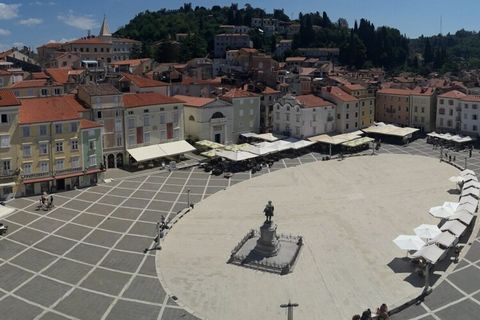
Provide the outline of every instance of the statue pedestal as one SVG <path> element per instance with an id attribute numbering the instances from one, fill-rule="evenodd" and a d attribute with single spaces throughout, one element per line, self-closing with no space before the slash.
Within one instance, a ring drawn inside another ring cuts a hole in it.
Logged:
<path id="1" fill-rule="evenodd" d="M 277 225 L 272 222 L 264 223 L 260 228 L 260 237 L 257 241 L 257 243 L 254 249 L 254 252 L 262 256 L 267 257 L 271 257 L 277 255 L 280 249 L 280 243 L 278 237 L 276 233 Z"/>

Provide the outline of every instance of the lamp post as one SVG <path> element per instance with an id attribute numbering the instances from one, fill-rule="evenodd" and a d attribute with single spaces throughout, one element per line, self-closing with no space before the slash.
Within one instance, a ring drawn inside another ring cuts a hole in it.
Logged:
<path id="1" fill-rule="evenodd" d="M 283 304 L 279 306 L 282 308 L 287 308 L 287 320 L 293 320 L 293 309 L 294 307 L 298 307 L 300 305 L 297 303 L 291 303 L 290 300 L 288 304 Z"/>
<path id="2" fill-rule="evenodd" d="M 187 191 L 187 204 L 189 208 L 191 206 L 190 201 L 190 194 L 191 190 L 189 188 Z"/>
<path id="3" fill-rule="evenodd" d="M 464 171 L 466 168 L 467 170 L 467 157 L 465 157 Z"/>

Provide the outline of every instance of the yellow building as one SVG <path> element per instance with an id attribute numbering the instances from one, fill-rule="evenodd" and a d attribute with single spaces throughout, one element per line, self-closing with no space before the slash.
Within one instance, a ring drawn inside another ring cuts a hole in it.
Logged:
<path id="1" fill-rule="evenodd" d="M 347 84 L 342 86 L 343 90 L 359 100 L 358 104 L 360 109 L 359 126 L 360 129 L 368 127 L 372 125 L 374 121 L 375 111 L 375 95 L 373 90 L 359 84 Z"/>
<path id="2" fill-rule="evenodd" d="M 79 177 L 91 174 L 95 174 L 100 171 L 101 162 L 95 161 L 95 166 L 85 166 L 82 150 L 81 127 L 95 128 L 96 124 L 85 119 L 81 119 L 81 115 L 85 110 L 73 96 L 23 99 L 21 103 L 18 126 L 14 136 L 15 141 L 11 144 L 17 146 L 18 160 L 17 164 L 20 169 L 20 180 L 18 194 L 23 195 L 32 195 L 47 191 L 67 190 L 84 184 L 79 182 Z M 92 148 L 101 148 L 101 142 L 92 141 Z M 90 122 L 85 125 L 85 121 Z"/>

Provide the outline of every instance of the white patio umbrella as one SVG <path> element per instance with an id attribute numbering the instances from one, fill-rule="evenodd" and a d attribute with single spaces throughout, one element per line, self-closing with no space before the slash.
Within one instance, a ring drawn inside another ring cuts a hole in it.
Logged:
<path id="1" fill-rule="evenodd" d="M 459 205 L 459 203 L 457 202 L 444 202 L 442 206 L 442 207 L 446 208 L 450 210 L 452 210 L 452 212 L 456 211 Z"/>
<path id="2" fill-rule="evenodd" d="M 468 175 L 468 174 L 472 175 L 476 175 L 476 174 L 473 170 L 467 169 L 466 169 L 460 172 L 461 177 L 462 176 Z"/>
<path id="3" fill-rule="evenodd" d="M 469 213 L 473 214 L 476 212 L 477 206 L 467 202 L 465 203 L 461 203 L 455 212 L 456 213 L 460 212 L 461 211 L 465 211 Z"/>
<path id="4" fill-rule="evenodd" d="M 440 234 L 441 230 L 435 225 L 423 224 L 414 229 L 415 234 L 420 237 L 420 238 L 429 240 L 430 239 L 434 238 Z"/>
<path id="5" fill-rule="evenodd" d="M 474 217 L 473 215 L 467 212 L 461 211 L 463 212 L 456 213 L 448 218 L 448 220 L 456 220 L 460 221 L 466 225 L 469 226 L 472 221 Z"/>
<path id="6" fill-rule="evenodd" d="M 469 195 L 471 195 L 476 198 L 478 199 L 480 195 L 480 190 L 476 188 L 471 187 L 466 189 L 464 187 L 462 190 L 461 197 Z"/>
<path id="7" fill-rule="evenodd" d="M 467 174 L 463 176 L 462 177 L 465 182 L 470 181 L 478 181 L 478 179 L 476 175 Z"/>
<path id="8" fill-rule="evenodd" d="M 429 241 L 429 245 L 433 243 L 442 246 L 446 248 L 449 248 L 455 245 L 457 241 L 457 237 L 456 237 L 448 231 L 445 231 L 440 234 L 434 238 Z"/>
<path id="9" fill-rule="evenodd" d="M 436 245 L 435 244 L 431 244 L 423 247 L 411 256 L 415 258 L 418 257 L 422 257 L 432 264 L 435 264 L 442 257 L 445 252 L 446 251 L 440 248 Z"/>
<path id="10" fill-rule="evenodd" d="M 460 176 L 453 176 L 448 179 L 451 182 L 456 183 L 463 182 L 464 180 L 464 178 Z"/>
<path id="11" fill-rule="evenodd" d="M 465 203 L 469 203 L 475 206 L 479 205 L 478 204 L 478 200 L 474 197 L 470 195 L 467 195 L 460 197 L 459 203 L 461 204 Z"/>
<path id="12" fill-rule="evenodd" d="M 471 181 L 467 181 L 463 184 L 462 188 L 464 189 L 473 188 L 480 189 L 480 183 L 477 181 L 469 180 Z"/>
<path id="13" fill-rule="evenodd" d="M 400 249 L 405 250 L 407 251 L 407 257 L 408 255 L 408 251 L 412 250 L 418 250 L 423 247 L 425 243 L 419 236 L 413 235 L 399 235 L 398 237 L 393 240 L 393 241 Z"/>
<path id="14" fill-rule="evenodd" d="M 454 210 L 452 210 L 442 206 L 438 206 L 430 208 L 429 213 L 433 216 L 437 218 L 444 219 L 454 214 Z"/>
<path id="15" fill-rule="evenodd" d="M 448 231 L 455 235 L 456 237 L 460 237 L 466 229 L 467 227 L 463 224 L 460 222 L 456 220 L 450 220 L 452 221 L 448 221 L 439 229 L 443 231 Z"/>

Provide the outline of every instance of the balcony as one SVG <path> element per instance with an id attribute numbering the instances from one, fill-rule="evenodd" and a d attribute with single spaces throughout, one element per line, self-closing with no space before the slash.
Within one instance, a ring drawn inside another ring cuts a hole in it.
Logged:
<path id="1" fill-rule="evenodd" d="M 327 122 L 329 122 L 334 121 L 334 117 L 332 116 L 328 116 L 327 118 Z"/>
<path id="2" fill-rule="evenodd" d="M 46 172 L 36 173 L 30 174 L 26 174 L 22 175 L 22 176 L 24 180 L 36 178 L 39 178 L 51 176 L 50 170 Z"/>
<path id="3" fill-rule="evenodd" d="M 54 172 L 54 176 L 66 175 L 69 174 L 82 172 L 82 168 L 80 167 L 76 168 L 72 168 L 59 170 L 55 170 Z"/>
<path id="4" fill-rule="evenodd" d="M 0 180 L 4 180 L 16 178 L 16 176 L 19 174 L 13 170 L 0 170 Z"/>

